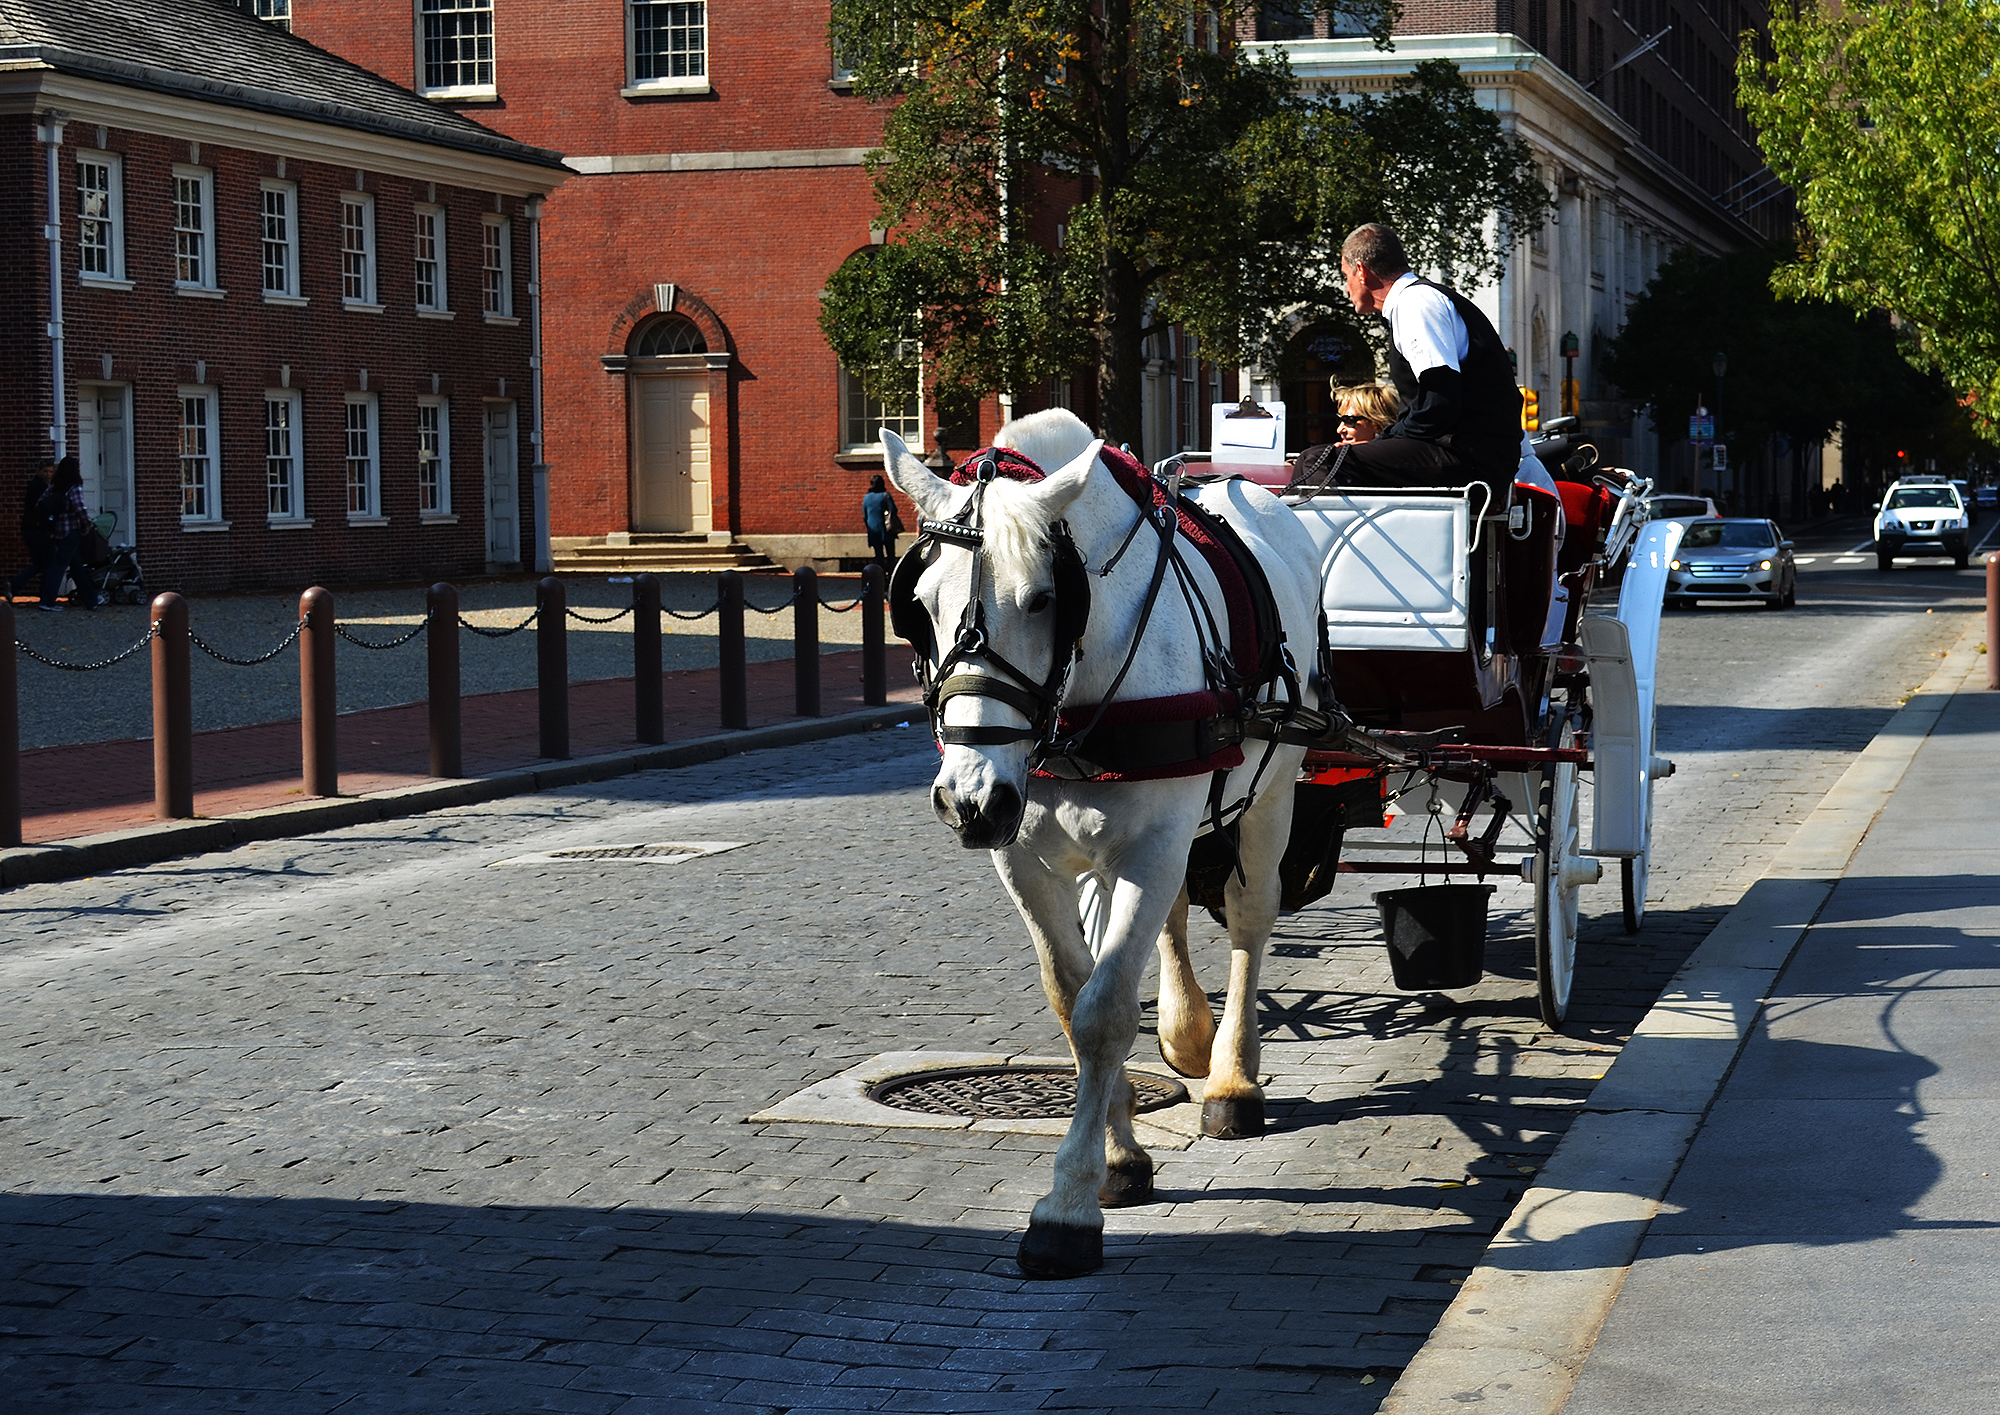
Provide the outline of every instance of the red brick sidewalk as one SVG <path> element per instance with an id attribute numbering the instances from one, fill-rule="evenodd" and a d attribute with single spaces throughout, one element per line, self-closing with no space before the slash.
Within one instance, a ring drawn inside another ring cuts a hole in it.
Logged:
<path id="1" fill-rule="evenodd" d="M 152 740 L 142 739 L 50 747 L 21 754 L 23 843 L 43 844 L 153 823 Z M 196 816 L 217 817 L 304 799 L 299 723 L 295 720 L 195 734 L 193 746 Z M 427 707 L 417 704 L 345 714 L 337 720 L 341 795 L 357 795 L 436 780 L 428 774 Z M 540 762 L 536 689 L 466 697 L 462 705 L 463 769 L 473 777 Z M 570 692 L 571 756 L 581 757 L 638 747 L 632 678 L 572 684 Z M 663 675 L 666 740 L 680 741 L 719 733 L 719 670 L 676 670 Z M 757 727 L 794 720 L 794 664 L 788 659 L 747 666 L 750 726 Z M 822 715 L 829 716 L 862 709 L 861 654 L 855 650 L 821 657 Z M 920 695 L 891 650 L 890 701 L 917 704 Z"/>

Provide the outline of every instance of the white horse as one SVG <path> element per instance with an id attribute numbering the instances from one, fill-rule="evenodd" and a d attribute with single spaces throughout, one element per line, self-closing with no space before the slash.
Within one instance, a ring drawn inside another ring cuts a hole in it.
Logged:
<path id="1" fill-rule="evenodd" d="M 1061 1277 L 1091 1272 L 1102 1264 L 1103 1206 L 1145 1203 L 1152 1197 L 1152 1162 L 1133 1136 L 1134 1093 L 1124 1069 L 1140 1020 L 1139 986 L 1149 943 L 1157 942 L 1161 962 L 1160 1053 L 1181 1075 L 1205 1076 L 1203 1133 L 1228 1139 L 1261 1133 L 1264 1118 L 1255 1009 L 1260 957 L 1279 908 L 1278 866 L 1290 831 L 1294 779 L 1305 748 L 1247 741 L 1220 799 L 1238 803 L 1257 779 L 1257 795 L 1239 823 L 1241 872 L 1225 888 L 1232 965 L 1220 1031 L 1188 958 L 1185 876 L 1190 843 L 1204 826 L 1212 776 L 1097 783 L 1030 777 L 1030 741 L 1001 741 L 1028 718 L 1002 683 L 996 696 L 960 692 L 941 704 L 944 727 L 990 727 L 987 744 L 945 744 L 931 797 L 935 812 L 967 848 L 988 848 L 1037 948 L 1044 989 L 1067 1034 L 1079 1070 L 1076 1114 L 1056 1157 L 1053 1189 L 1037 1203 L 1019 1249 L 1019 1264 L 1030 1276 Z M 942 540 L 916 585 L 916 602 L 934 627 L 934 665 L 971 621 L 970 598 L 977 593 L 986 650 L 1037 683 L 1055 666 L 1053 528 L 1064 522 L 1086 568 L 1092 596 L 1080 654 L 1063 696 L 1067 705 L 1100 703 L 1110 691 L 1138 631 L 1159 545 L 1155 529 L 1134 526 L 1141 512 L 1097 457 L 1102 445 L 1073 414 L 1058 408 L 1009 422 L 995 439 L 1051 471 L 1037 484 L 994 479 L 983 489 L 983 545 Z M 1317 706 L 1317 554 L 1296 516 L 1269 493 L 1244 481 L 1203 487 L 1198 502 L 1237 531 L 1268 577 L 1308 706 Z M 1114 701 L 1197 693 L 1204 689 L 1199 631 L 1170 574 Z M 942 521 L 964 511 L 977 490 L 936 477 L 886 428 L 887 470 L 927 520 Z M 1228 623 L 1217 581 L 1200 554 L 1182 542 L 1183 560 L 1225 637 Z M 1104 924 L 1094 953 L 1079 918 L 1080 880 L 1096 879 Z M 996 675 L 986 656 L 953 662 L 950 673 Z"/>

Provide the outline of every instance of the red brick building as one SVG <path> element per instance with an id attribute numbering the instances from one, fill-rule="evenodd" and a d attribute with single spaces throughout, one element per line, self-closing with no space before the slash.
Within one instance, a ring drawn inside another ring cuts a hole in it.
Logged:
<path id="1" fill-rule="evenodd" d="M 497 135 L 217 0 L 148 9 L 18 0 L 0 20 L 0 161 L 9 178 L 0 212 L 16 243 L 0 344 L 13 397 L 0 407 L 0 440 L 21 470 L 48 447 L 80 456 L 90 505 L 118 516 L 112 539 L 136 544 L 151 587 L 195 590 L 467 575 L 532 560 L 535 539 L 532 261 L 539 204 L 566 175 L 558 156 Z"/>
<path id="2" fill-rule="evenodd" d="M 754 7 L 640 0 L 586 7 L 512 0 L 278 0 L 295 31 L 524 143 L 563 150 L 575 175 L 550 201 L 543 224 L 548 465 L 556 546 L 643 536 L 727 543 L 732 537 L 789 564 L 864 554 L 859 505 L 869 472 L 881 468 L 876 428 L 884 417 L 842 373 L 817 325 L 819 293 L 831 271 L 870 247 L 876 206 L 862 158 L 880 138 L 881 114 L 850 92 L 827 45 L 828 0 L 776 0 Z M 914 443 L 930 446 L 935 431 L 925 410 L 890 410 Z"/>

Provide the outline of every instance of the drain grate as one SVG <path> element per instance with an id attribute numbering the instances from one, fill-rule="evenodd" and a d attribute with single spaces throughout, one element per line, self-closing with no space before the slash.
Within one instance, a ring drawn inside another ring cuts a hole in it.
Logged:
<path id="1" fill-rule="evenodd" d="M 889 1078 L 868 1087 L 867 1099 L 895 1109 L 937 1115 L 996 1120 L 1068 1119 L 1075 1112 L 1076 1076 L 1070 1068 L 1051 1066 L 989 1066 L 930 1071 Z M 1142 1113 L 1186 1102 L 1190 1094 L 1180 1083 L 1145 1073 L 1128 1072 Z"/>
<path id="2" fill-rule="evenodd" d="M 496 866 L 610 863 L 629 863 L 659 865 L 671 865 L 740 848 L 750 842 L 704 841 L 622 843 L 566 848 L 513 857 L 495 862 Z"/>

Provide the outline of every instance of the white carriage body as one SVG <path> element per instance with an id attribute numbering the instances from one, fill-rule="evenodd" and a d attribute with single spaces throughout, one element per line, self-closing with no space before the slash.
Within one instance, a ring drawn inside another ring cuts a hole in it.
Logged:
<path id="1" fill-rule="evenodd" d="M 1468 648 L 1471 619 L 1469 597 L 1472 514 L 1470 490 L 1398 491 L 1326 494 L 1293 506 L 1319 550 L 1322 605 L 1327 615 L 1331 647 L 1337 650 L 1393 649 L 1462 652 Z"/>

